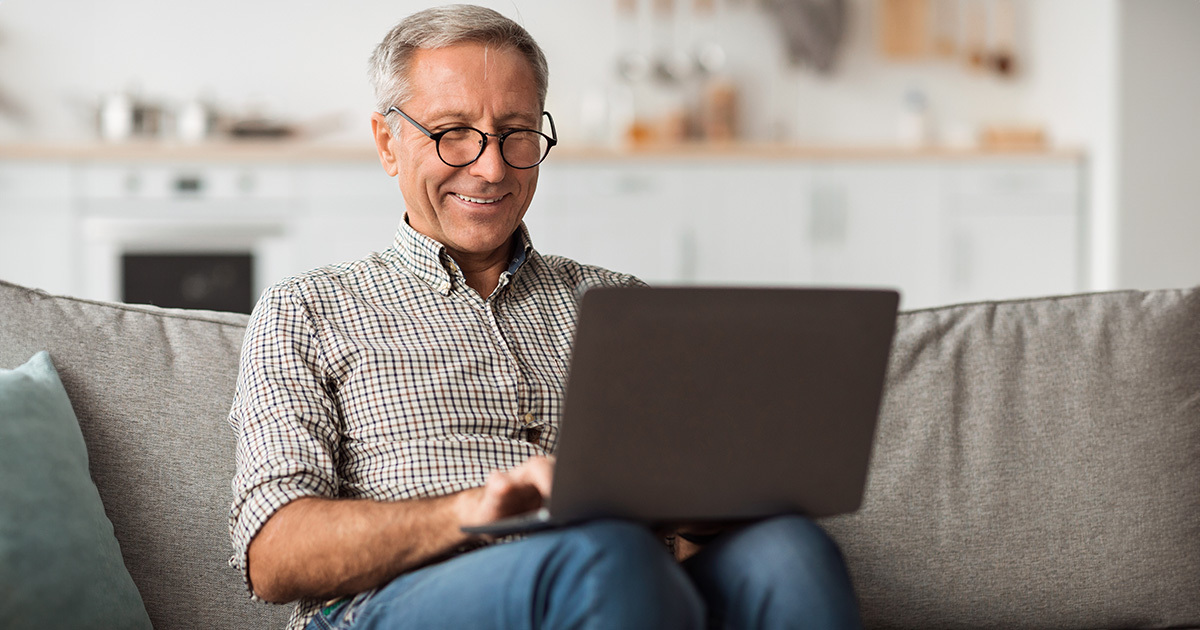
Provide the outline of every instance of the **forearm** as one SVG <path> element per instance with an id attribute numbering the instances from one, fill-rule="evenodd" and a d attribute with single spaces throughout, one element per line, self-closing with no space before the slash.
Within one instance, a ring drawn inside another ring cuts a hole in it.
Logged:
<path id="1" fill-rule="evenodd" d="M 252 585 L 258 596 L 269 601 L 284 602 L 304 597 L 329 598 L 356 593 L 383 584 L 404 571 L 421 565 L 465 543 L 469 538 L 459 530 L 464 518 L 463 502 L 466 492 L 439 498 L 392 502 L 314 498 L 299 499 L 283 507 L 268 520 L 249 546 L 249 569 Z"/>

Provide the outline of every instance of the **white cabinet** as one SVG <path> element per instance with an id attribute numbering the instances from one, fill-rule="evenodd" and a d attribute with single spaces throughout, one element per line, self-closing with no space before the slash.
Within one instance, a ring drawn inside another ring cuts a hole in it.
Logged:
<path id="1" fill-rule="evenodd" d="M 812 262 L 812 282 L 819 285 L 888 287 L 900 289 L 902 309 L 937 304 L 942 296 L 943 237 L 940 169 L 926 164 L 888 164 L 868 163 L 824 165 L 812 167 L 812 188 L 809 207 L 810 237 L 808 245 Z"/>
<path id="2" fill-rule="evenodd" d="M 542 166 L 537 193 L 526 217 L 537 249 L 635 275 L 653 284 L 870 286 L 899 288 L 906 309 L 958 302 L 1076 292 L 1085 288 L 1081 160 L 1026 157 L 821 159 L 704 156 L 552 159 Z M 354 260 L 389 246 L 405 209 L 397 184 L 374 161 L 332 160 L 308 162 L 0 162 L 0 278 L 53 291 L 117 300 L 120 254 L 132 251 L 242 251 L 254 254 L 256 290 L 286 276 L 333 262 Z"/>
<path id="3" fill-rule="evenodd" d="M 695 284 L 780 286 L 809 282 L 813 277 L 812 241 L 810 212 L 811 176 L 808 170 L 796 165 L 772 161 L 709 165 L 694 179 L 704 182 L 704 192 L 687 214 L 691 273 L 682 280 Z"/>
<path id="4" fill-rule="evenodd" d="M 539 251 L 563 255 L 580 261 L 635 275 L 652 284 L 723 284 L 774 285 L 792 284 L 810 277 L 806 214 L 807 176 L 801 169 L 777 163 L 715 163 L 708 161 L 681 164 L 654 160 L 637 160 L 626 162 L 576 162 L 544 166 L 537 195 L 526 220 Z"/>
<path id="5" fill-rule="evenodd" d="M 57 293 L 70 293 L 76 291 L 73 256 L 78 239 L 74 221 L 72 171 L 68 165 L 57 163 L 0 162 L 0 279 Z"/>
<path id="6" fill-rule="evenodd" d="M 293 274 L 327 264 L 357 260 L 375 251 L 380 251 L 390 246 L 404 213 L 404 202 L 395 179 L 389 178 L 378 162 L 309 163 L 300 167 L 298 194 L 302 201 L 302 208 L 291 227 L 292 241 L 287 273 Z"/>
<path id="7" fill-rule="evenodd" d="M 1080 290 L 1083 286 L 1083 247 L 1080 192 L 1082 173 L 1073 164 L 988 164 L 947 167 L 945 176 L 950 272 L 945 293 L 946 301 L 957 302 L 1056 294 Z"/>
<path id="8" fill-rule="evenodd" d="M 697 189 L 688 173 L 668 164 L 644 168 L 644 164 L 586 163 L 548 164 L 540 172 L 537 192 L 526 217 L 535 246 L 542 253 L 564 255 L 579 261 L 634 275 L 650 283 L 678 282 L 688 274 L 685 215 L 701 203 Z"/>
<path id="9" fill-rule="evenodd" d="M 902 291 L 902 308 L 911 309 L 969 300 L 999 299 L 1072 292 L 1082 290 L 1080 163 L 1069 161 L 909 159 L 861 161 L 711 159 L 671 161 L 647 158 L 622 161 L 565 161 L 545 164 L 527 221 L 539 250 L 634 274 L 653 284 L 799 285 L 892 287 Z"/>

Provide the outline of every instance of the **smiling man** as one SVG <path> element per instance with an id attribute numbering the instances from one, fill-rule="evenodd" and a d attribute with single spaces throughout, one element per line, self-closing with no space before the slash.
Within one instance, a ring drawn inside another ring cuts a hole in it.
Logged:
<path id="1" fill-rule="evenodd" d="M 416 50 L 409 61 L 408 80 L 411 90 L 402 110 L 393 104 L 385 114 L 374 114 L 372 123 L 380 158 L 389 175 L 399 177 L 410 227 L 444 245 L 448 254 L 463 268 L 468 285 L 485 297 L 495 288 L 501 272 L 508 266 L 512 240 L 536 191 L 537 166 L 554 141 L 540 132 L 543 116 L 538 80 L 529 62 L 516 48 L 481 42 L 465 42 L 455 46 Z M 405 120 L 397 129 L 387 123 L 389 114 Z M 480 129 L 498 130 L 490 135 Z"/>
<path id="2" fill-rule="evenodd" d="M 552 116 L 543 111 L 549 74 L 543 52 L 523 28 L 488 8 L 456 5 L 419 12 L 394 27 L 371 57 L 371 75 L 379 103 L 370 120 L 381 164 L 399 183 L 405 211 L 391 246 L 360 261 L 330 266 L 280 281 L 265 292 L 250 319 L 230 421 L 239 434 L 231 522 L 234 559 L 254 597 L 273 602 L 300 601 L 288 628 L 700 628 L 711 622 L 736 627 L 857 627 L 857 608 L 839 552 L 819 528 L 803 518 L 777 518 L 717 536 L 681 563 L 654 534 L 637 524 L 602 521 L 505 542 L 464 534 L 461 527 L 481 524 L 539 507 L 549 495 L 578 295 L 590 287 L 638 285 L 637 279 L 536 251 L 522 220 L 536 191 L 539 165 L 557 142 Z"/>

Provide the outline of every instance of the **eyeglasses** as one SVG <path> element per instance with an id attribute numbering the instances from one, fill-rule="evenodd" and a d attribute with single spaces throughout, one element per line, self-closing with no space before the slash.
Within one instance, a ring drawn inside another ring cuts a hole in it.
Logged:
<path id="1" fill-rule="evenodd" d="M 472 127 L 456 127 L 433 133 L 407 115 L 397 107 L 393 106 L 386 113 L 396 112 L 434 142 L 440 159 L 450 167 L 463 167 L 473 163 L 482 155 L 487 146 L 489 136 L 497 138 L 502 159 L 509 166 L 518 169 L 530 169 L 540 164 L 547 156 L 551 148 L 557 144 L 557 136 L 553 119 L 548 111 L 542 113 L 549 121 L 552 136 L 547 136 L 539 131 L 528 129 L 513 129 L 499 134 L 487 133 Z"/>

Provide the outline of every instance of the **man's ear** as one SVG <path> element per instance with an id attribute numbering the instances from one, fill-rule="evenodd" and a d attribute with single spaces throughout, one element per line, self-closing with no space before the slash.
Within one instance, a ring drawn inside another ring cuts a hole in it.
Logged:
<path id="1" fill-rule="evenodd" d="M 398 159 L 393 149 L 391 142 L 393 135 L 384 115 L 374 111 L 371 115 L 372 132 L 381 164 L 389 176 L 396 176 L 399 171 Z"/>

